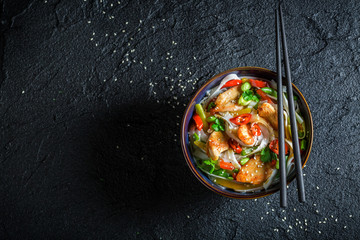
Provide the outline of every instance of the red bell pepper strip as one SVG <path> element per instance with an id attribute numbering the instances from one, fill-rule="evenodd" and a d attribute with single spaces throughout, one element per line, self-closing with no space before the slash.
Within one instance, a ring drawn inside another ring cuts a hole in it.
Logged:
<path id="1" fill-rule="evenodd" d="M 263 81 L 251 79 L 249 79 L 249 81 L 251 85 L 251 86 L 255 87 L 262 88 L 267 86 L 267 83 Z"/>
<path id="2" fill-rule="evenodd" d="M 261 129 L 258 124 L 254 123 L 251 128 L 250 130 L 253 136 L 260 136 L 261 134 Z"/>
<path id="3" fill-rule="evenodd" d="M 200 131 L 201 131 L 203 127 L 203 123 L 200 117 L 196 112 L 193 116 L 194 122 L 195 120 L 196 128 Z"/>
<path id="4" fill-rule="evenodd" d="M 242 114 L 236 117 L 230 119 L 231 122 L 237 125 L 242 125 L 247 124 L 250 120 L 252 116 L 251 114 L 247 113 L 246 114 Z"/>
<path id="5" fill-rule="evenodd" d="M 266 93 L 264 93 L 261 89 L 257 89 L 259 90 L 256 90 L 256 92 L 259 96 L 260 94 L 260 96 L 263 100 L 267 100 L 269 104 L 270 103 L 273 103 L 270 97 L 268 97 Z"/>
<path id="6" fill-rule="evenodd" d="M 278 139 L 274 139 L 270 144 L 269 146 L 270 150 L 272 150 L 274 153 L 279 154 L 279 143 Z M 288 146 L 285 142 L 285 154 L 287 154 L 289 150 L 288 147 Z"/>
<path id="7" fill-rule="evenodd" d="M 221 158 L 220 162 L 219 160 L 220 168 L 228 170 L 233 170 L 235 167 L 231 164 L 233 163 L 228 162 L 224 162 Z"/>
<path id="8" fill-rule="evenodd" d="M 237 153 L 240 154 L 242 150 L 241 146 L 233 139 L 229 139 L 228 144 L 229 142 L 230 147 Z"/>
<path id="9" fill-rule="evenodd" d="M 239 85 L 242 83 L 242 80 L 238 79 L 232 79 L 234 80 L 230 80 L 224 84 L 221 88 L 221 89 L 224 88 L 230 87 L 234 86 Z"/>

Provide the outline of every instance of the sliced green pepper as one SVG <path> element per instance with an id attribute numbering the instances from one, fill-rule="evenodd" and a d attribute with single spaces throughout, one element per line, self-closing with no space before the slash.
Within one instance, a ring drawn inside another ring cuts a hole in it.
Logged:
<path id="1" fill-rule="evenodd" d="M 241 95 L 238 101 L 238 104 L 242 106 L 244 106 L 248 105 L 251 101 L 251 100 L 248 101 L 244 100 L 243 96 Z"/>
<path id="2" fill-rule="evenodd" d="M 206 119 L 208 123 L 209 122 L 214 122 L 217 118 L 215 116 L 211 116 Z"/>
<path id="3" fill-rule="evenodd" d="M 260 89 L 267 94 L 271 95 L 272 96 L 277 97 L 277 93 L 274 89 L 267 87 L 262 88 Z"/>

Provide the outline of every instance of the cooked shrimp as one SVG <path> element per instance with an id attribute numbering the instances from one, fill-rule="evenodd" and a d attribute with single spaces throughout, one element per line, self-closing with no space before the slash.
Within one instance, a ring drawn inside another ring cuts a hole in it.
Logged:
<path id="1" fill-rule="evenodd" d="M 269 121 L 272 126 L 276 129 L 278 129 L 278 122 L 277 109 L 274 108 L 271 104 L 267 103 L 264 103 L 258 107 L 258 112 L 259 116 L 263 117 L 264 118 L 268 121 Z"/>
<path id="2" fill-rule="evenodd" d="M 249 124 L 243 124 L 245 125 L 240 125 L 237 133 L 240 140 L 245 144 L 249 145 L 253 145 L 255 140 L 254 139 L 250 131 L 250 127 Z"/>
<path id="3" fill-rule="evenodd" d="M 219 131 L 215 131 L 211 133 L 207 142 L 207 154 L 214 160 L 218 160 L 221 153 L 229 149 L 229 146 L 226 137 Z"/>
<path id="4" fill-rule="evenodd" d="M 217 107 L 223 106 L 231 101 L 237 99 L 240 94 L 241 90 L 240 85 L 231 88 L 220 94 L 219 95 L 216 100 L 215 103 Z"/>
<path id="5" fill-rule="evenodd" d="M 236 177 L 236 180 L 240 182 L 255 184 L 260 184 L 267 180 L 270 176 L 273 170 L 273 168 L 271 168 L 270 163 L 265 163 L 260 160 L 260 155 L 255 155 L 255 157 L 251 159 L 243 166 L 241 168 L 239 172 Z"/>

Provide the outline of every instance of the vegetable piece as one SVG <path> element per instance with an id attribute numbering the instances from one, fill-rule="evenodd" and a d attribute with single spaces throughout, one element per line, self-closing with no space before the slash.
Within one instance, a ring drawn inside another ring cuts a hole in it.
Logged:
<path id="1" fill-rule="evenodd" d="M 212 173 L 215 175 L 221 176 L 227 178 L 231 177 L 229 173 L 225 172 L 227 171 L 223 169 L 217 169 L 219 170 L 216 170 Z"/>
<path id="2" fill-rule="evenodd" d="M 300 147 L 301 151 L 305 151 L 307 146 L 307 141 L 304 139 L 302 139 L 300 143 Z"/>
<path id="3" fill-rule="evenodd" d="M 269 147 L 272 151 L 278 155 L 279 153 L 279 141 L 278 139 L 274 139 L 270 144 Z M 285 154 L 287 154 L 289 150 L 288 147 L 287 143 L 285 143 Z"/>
<path id="4" fill-rule="evenodd" d="M 224 121 L 222 119 L 216 118 L 215 118 L 214 122 L 211 126 L 211 128 L 215 131 L 225 131 Z"/>
<path id="5" fill-rule="evenodd" d="M 261 151 L 261 155 L 260 160 L 263 162 L 270 162 L 272 159 L 269 147 L 268 146 Z"/>
<path id="6" fill-rule="evenodd" d="M 246 101 L 244 100 L 243 96 L 240 96 L 239 101 L 238 99 L 238 104 L 242 106 L 244 106 L 248 105 L 251 101 L 252 100 Z"/>
<path id="7" fill-rule="evenodd" d="M 203 127 L 205 128 L 206 131 L 208 128 L 208 123 L 206 121 L 206 116 L 205 112 L 203 108 L 200 104 L 196 104 L 195 106 L 196 112 L 200 117 L 203 123 Z"/>
<path id="8" fill-rule="evenodd" d="M 275 97 L 277 97 L 277 92 L 273 89 L 269 87 L 265 87 L 260 89 L 265 93 Z"/>
<path id="9" fill-rule="evenodd" d="M 205 151 L 206 151 L 206 144 L 200 141 L 194 141 L 194 144 L 201 149 Z"/>
<path id="10" fill-rule="evenodd" d="M 197 133 L 194 133 L 193 135 L 193 139 L 196 141 L 200 141 L 200 138 Z"/>
<path id="11" fill-rule="evenodd" d="M 256 94 L 253 94 L 255 93 L 251 90 L 247 90 L 243 92 L 241 96 L 242 96 L 245 101 L 249 101 L 251 100 L 257 102 L 259 101 L 259 99 Z"/>
<path id="12" fill-rule="evenodd" d="M 248 114 L 243 114 L 241 115 L 230 119 L 231 122 L 237 125 L 242 125 L 247 124 L 250 120 L 252 116 L 250 113 L 246 113 Z"/>
<path id="13" fill-rule="evenodd" d="M 260 95 L 260 96 L 263 100 L 267 100 L 269 104 L 270 103 L 273 103 L 271 99 L 270 100 L 270 96 L 269 98 L 261 89 L 257 89 L 259 90 L 256 90 L 256 93 Z"/>
<path id="14" fill-rule="evenodd" d="M 233 139 L 229 139 L 228 144 L 229 142 L 229 146 L 233 149 L 235 153 L 240 154 L 242 150 L 242 149 L 238 142 L 237 142 Z"/>
<path id="15" fill-rule="evenodd" d="M 242 80 L 238 79 L 232 79 L 234 80 L 230 80 L 224 84 L 221 88 L 221 89 L 223 88 L 232 87 L 238 85 L 240 85 L 242 82 Z"/>
<path id="16" fill-rule="evenodd" d="M 254 125 L 253 123 L 250 130 L 253 136 L 260 136 L 261 134 L 261 129 L 258 124 L 254 123 Z"/>
<path id="17" fill-rule="evenodd" d="M 276 163 L 275 167 L 277 168 L 275 169 L 279 169 L 279 160 L 277 160 Z"/>
<path id="18" fill-rule="evenodd" d="M 251 159 L 247 157 L 242 159 L 241 158 L 240 163 L 242 165 L 244 165 Z"/>
<path id="19" fill-rule="evenodd" d="M 230 162 L 226 162 L 221 159 L 219 162 L 220 168 L 228 170 L 233 170 L 234 168 L 233 164 Z"/>
<path id="20" fill-rule="evenodd" d="M 241 85 L 241 90 L 244 92 L 251 89 L 251 84 L 248 82 L 246 82 Z"/>
<path id="21" fill-rule="evenodd" d="M 255 149 L 251 148 L 244 148 L 241 153 L 242 156 L 244 156 L 249 154 Z"/>
<path id="22" fill-rule="evenodd" d="M 210 102 L 207 108 L 207 110 L 209 113 L 211 109 L 215 107 L 216 107 L 216 106 L 215 102 Z"/>
<path id="23" fill-rule="evenodd" d="M 211 116 L 207 118 L 206 121 L 209 122 L 213 122 L 217 119 L 216 118 L 215 116 Z"/>
<path id="24" fill-rule="evenodd" d="M 233 113 L 238 116 L 246 113 L 251 113 L 251 108 L 246 108 L 236 111 L 233 112 Z"/>
<path id="25" fill-rule="evenodd" d="M 245 83 L 243 82 L 248 82 L 250 80 L 247 78 L 241 78 L 242 82 Z"/>
<path id="26" fill-rule="evenodd" d="M 239 171 L 239 169 L 235 168 L 233 171 L 234 173 L 238 173 Z"/>
<path id="27" fill-rule="evenodd" d="M 215 169 L 215 165 L 217 162 L 216 160 L 212 160 L 211 159 L 203 161 L 203 165 L 211 166 L 210 167 L 210 169 L 208 169 L 209 173 L 213 173 Z"/>
<path id="28" fill-rule="evenodd" d="M 249 81 L 251 85 L 251 86 L 255 87 L 262 88 L 267 86 L 267 83 L 263 81 L 251 79 L 249 79 Z"/>
<path id="29" fill-rule="evenodd" d="M 203 123 L 199 115 L 195 113 L 193 116 L 194 122 L 195 120 L 196 128 L 200 131 L 201 131 L 203 127 Z"/>

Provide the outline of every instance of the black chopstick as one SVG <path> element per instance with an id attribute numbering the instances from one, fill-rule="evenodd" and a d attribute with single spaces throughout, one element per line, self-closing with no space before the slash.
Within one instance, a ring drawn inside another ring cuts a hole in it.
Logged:
<path id="1" fill-rule="evenodd" d="M 303 177 L 300 150 L 298 136 L 297 126 L 295 112 L 293 97 L 292 84 L 290 69 L 288 55 L 287 45 L 284 26 L 283 16 L 281 7 L 279 4 L 279 17 L 281 29 L 281 33 L 283 49 L 284 61 L 286 77 L 287 87 L 287 93 L 289 109 L 290 120 L 291 126 L 291 131 L 295 162 L 296 177 L 297 181 L 297 185 L 299 197 L 299 202 L 305 202 L 305 194 Z M 283 140 L 279 140 L 279 144 L 283 142 Z"/>
<path id="2" fill-rule="evenodd" d="M 280 206 L 284 208 L 287 207 L 287 177 L 286 172 L 285 151 L 285 147 L 284 138 L 285 140 L 284 131 L 284 122 L 283 111 L 280 110 L 283 109 L 283 100 L 282 95 L 283 91 L 282 84 L 281 61 L 280 37 L 279 17 L 279 13 L 277 9 L 275 11 L 276 19 L 275 17 L 276 33 L 276 52 L 277 74 L 277 85 L 278 95 L 277 99 L 278 113 L 278 123 L 279 157 L 280 181 Z"/>

